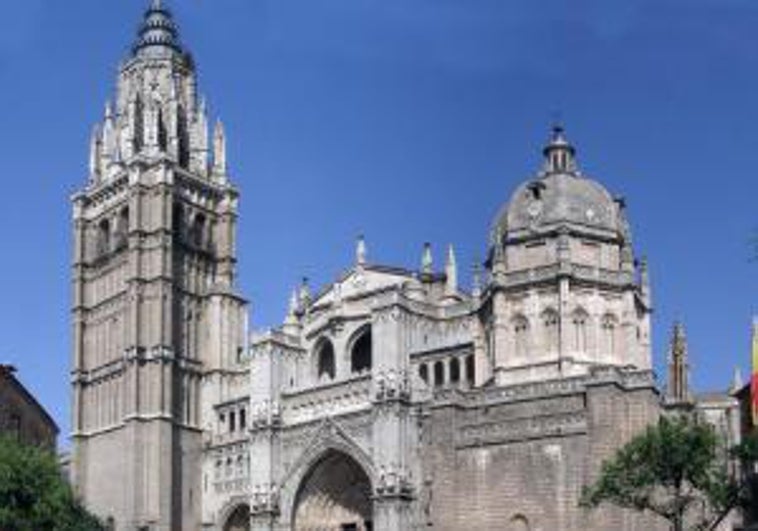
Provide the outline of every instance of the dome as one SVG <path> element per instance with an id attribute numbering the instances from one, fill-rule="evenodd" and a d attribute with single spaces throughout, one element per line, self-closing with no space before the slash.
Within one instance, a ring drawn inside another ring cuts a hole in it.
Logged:
<path id="1" fill-rule="evenodd" d="M 624 230 L 620 223 L 619 204 L 601 184 L 583 176 L 577 169 L 574 156 L 576 151 L 567 140 L 562 127 L 554 127 L 550 141 L 544 150 L 545 162 L 543 171 L 534 179 L 520 185 L 510 199 L 500 210 L 494 221 L 492 228 L 492 238 L 494 242 L 498 237 L 512 236 L 522 231 L 533 231 L 546 230 L 562 226 L 570 225 L 577 229 L 585 228 L 593 231 L 610 232 L 615 235 Z"/>

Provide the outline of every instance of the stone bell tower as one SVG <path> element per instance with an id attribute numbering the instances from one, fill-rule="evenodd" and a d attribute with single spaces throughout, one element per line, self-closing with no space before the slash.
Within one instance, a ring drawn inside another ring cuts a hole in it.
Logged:
<path id="1" fill-rule="evenodd" d="M 146 10 L 136 41 L 119 70 L 114 104 L 106 104 L 104 120 L 92 132 L 88 185 L 73 198 L 73 354 L 72 358 L 74 485 L 89 508 L 119 529 L 181 530 L 199 529 L 202 489 L 200 455 L 204 429 L 211 422 L 205 405 L 216 400 L 224 375 L 234 370 L 244 347 L 245 302 L 235 294 L 235 242 L 238 194 L 227 176 L 224 130 L 219 121 L 209 139 L 206 104 L 198 95 L 194 60 L 182 45 L 170 11 L 156 0 Z"/>

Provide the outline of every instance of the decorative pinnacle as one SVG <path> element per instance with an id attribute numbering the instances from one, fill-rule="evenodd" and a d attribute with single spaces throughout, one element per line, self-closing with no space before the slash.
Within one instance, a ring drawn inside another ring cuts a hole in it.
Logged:
<path id="1" fill-rule="evenodd" d="M 482 280 L 481 276 L 482 270 L 481 265 L 478 259 L 474 261 L 472 269 L 472 295 L 476 298 L 480 298 L 482 291 Z"/>
<path id="2" fill-rule="evenodd" d="M 732 384 L 730 390 L 731 393 L 735 393 L 740 390 L 743 386 L 743 379 L 740 367 L 735 365 Z"/>
<path id="3" fill-rule="evenodd" d="M 299 305 L 299 299 L 297 289 L 293 289 L 289 302 L 289 306 L 288 311 L 289 315 L 293 315 L 293 316 L 297 313 Z"/>
<path id="4" fill-rule="evenodd" d="M 356 264 L 360 266 L 365 266 L 367 259 L 367 248 L 365 240 L 364 235 L 360 234 L 358 237 L 356 245 Z"/>
<path id="5" fill-rule="evenodd" d="M 422 256 L 421 269 L 423 274 L 428 275 L 433 273 L 433 259 L 431 247 L 431 242 L 425 242 Z"/>
<path id="6" fill-rule="evenodd" d="M 449 244 L 445 268 L 446 272 L 446 295 L 455 295 L 458 287 L 457 272 L 457 265 L 455 253 L 453 245 Z"/>
<path id="7" fill-rule="evenodd" d="M 303 308 L 305 308 L 310 305 L 311 299 L 311 295 L 308 277 L 303 277 L 299 293 L 299 301 Z"/>

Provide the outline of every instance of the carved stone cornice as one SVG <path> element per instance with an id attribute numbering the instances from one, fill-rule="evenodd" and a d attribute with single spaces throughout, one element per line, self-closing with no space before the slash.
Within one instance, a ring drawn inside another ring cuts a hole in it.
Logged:
<path id="1" fill-rule="evenodd" d="M 498 422 L 471 424 L 460 428 L 456 434 L 455 444 L 458 448 L 463 447 L 478 446 L 533 439 L 541 439 L 547 437 L 554 437 L 583 434 L 588 432 L 588 424 L 586 412 L 576 411 L 552 415 L 534 416 L 517 419 L 510 419 Z"/>

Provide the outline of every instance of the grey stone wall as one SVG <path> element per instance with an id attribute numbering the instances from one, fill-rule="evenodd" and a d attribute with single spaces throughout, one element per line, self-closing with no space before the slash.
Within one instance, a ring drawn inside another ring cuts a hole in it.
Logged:
<path id="1" fill-rule="evenodd" d="M 465 392 L 437 392 L 422 430 L 424 487 L 419 498 L 420 525 L 451 531 L 469 528 L 487 530 L 515 529 L 576 531 L 583 530 L 652 530 L 666 528 L 652 518 L 605 506 L 591 512 L 578 506 L 582 488 L 596 477 L 602 461 L 658 415 L 657 393 L 652 386 L 627 381 L 621 376 L 550 382 L 512 389 L 505 388 Z"/>

